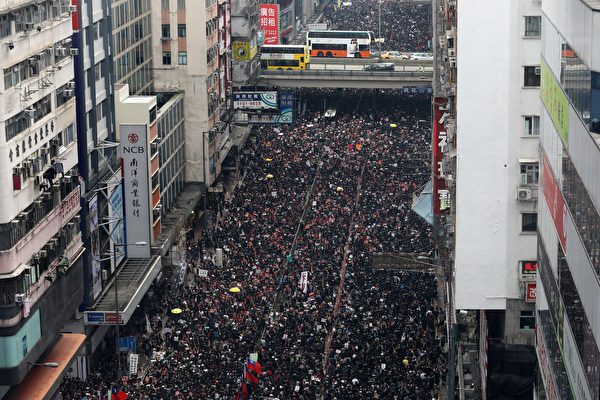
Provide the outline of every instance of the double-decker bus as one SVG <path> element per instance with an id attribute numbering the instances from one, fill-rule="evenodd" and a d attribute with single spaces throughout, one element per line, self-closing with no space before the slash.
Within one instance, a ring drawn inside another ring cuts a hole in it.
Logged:
<path id="1" fill-rule="evenodd" d="M 346 57 L 367 58 L 371 57 L 371 44 L 374 39 L 374 32 L 364 31 L 345 31 L 323 30 L 316 30 L 307 32 L 307 44 L 311 56 L 316 57 Z"/>
<path id="2" fill-rule="evenodd" d="M 267 70 L 305 70 L 307 65 L 309 62 L 309 55 L 307 47 L 303 45 L 263 45 L 260 50 L 260 56 L 261 68 Z"/>

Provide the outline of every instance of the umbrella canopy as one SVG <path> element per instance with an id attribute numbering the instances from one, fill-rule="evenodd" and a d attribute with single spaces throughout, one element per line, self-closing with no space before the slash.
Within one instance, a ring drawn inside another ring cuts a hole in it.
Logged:
<path id="1" fill-rule="evenodd" d="M 265 158 L 265 161 L 268 162 L 272 162 L 273 161 L 272 158 Z"/>
<path id="2" fill-rule="evenodd" d="M 343 187 L 339 187 L 339 185 L 336 189 L 337 192 L 342 192 L 344 191 Z"/>
<path id="3" fill-rule="evenodd" d="M 229 292 L 233 293 L 237 293 L 240 292 L 240 288 L 238 287 L 233 287 L 229 289 Z"/>
<path id="4" fill-rule="evenodd" d="M 393 128 L 397 128 L 397 124 L 393 123 L 389 125 L 391 126 L 389 127 Z"/>
<path id="5" fill-rule="evenodd" d="M 268 179 L 272 179 L 273 177 L 273 175 L 271 174 L 267 174 L 266 177 Z"/>
<path id="6" fill-rule="evenodd" d="M 184 311 L 180 308 L 175 308 L 171 310 L 171 313 L 174 314 L 180 314 Z"/>

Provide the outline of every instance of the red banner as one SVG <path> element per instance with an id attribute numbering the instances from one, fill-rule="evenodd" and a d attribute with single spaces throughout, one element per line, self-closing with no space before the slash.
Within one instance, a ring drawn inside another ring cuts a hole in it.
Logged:
<path id="1" fill-rule="evenodd" d="M 446 129 L 444 125 L 444 115 L 447 111 L 447 99 L 435 97 L 434 101 L 433 141 L 432 139 L 433 149 L 433 211 L 434 215 L 448 214 L 450 210 L 450 194 L 446 187 L 442 162 L 443 154 L 446 150 L 447 146 L 447 136 Z"/>
<path id="2" fill-rule="evenodd" d="M 535 303 L 536 301 L 536 282 L 527 282 L 525 285 L 525 302 L 531 303 Z"/>
<path id="3" fill-rule="evenodd" d="M 272 45 L 279 44 L 279 4 L 260 4 L 260 10 L 259 23 L 260 29 L 264 34 L 264 45 Z"/>
<path id="4" fill-rule="evenodd" d="M 78 11 L 75 11 L 76 12 L 71 12 L 72 28 L 74 32 L 79 31 L 79 24 Z M 75 7 L 78 10 L 78 0 L 71 0 L 71 5 Z"/>
<path id="5" fill-rule="evenodd" d="M 564 254 L 567 254 L 566 245 L 566 234 L 564 225 L 564 221 L 566 213 L 566 208 L 564 199 L 552 172 L 550 165 L 546 156 L 544 158 L 542 179 L 543 193 L 548 207 L 553 219 L 557 234 L 563 250 Z"/>

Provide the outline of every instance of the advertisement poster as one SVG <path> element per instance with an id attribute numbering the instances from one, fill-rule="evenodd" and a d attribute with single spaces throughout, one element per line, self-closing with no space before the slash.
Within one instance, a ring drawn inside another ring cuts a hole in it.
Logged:
<path id="1" fill-rule="evenodd" d="M 564 199 L 552 172 L 548 159 L 545 156 L 543 163 L 542 180 L 543 194 L 552 217 L 557 234 L 564 254 L 567 254 L 566 240 L 567 242 L 565 226 L 564 223 L 566 215 L 566 207 Z"/>
<path id="2" fill-rule="evenodd" d="M 88 219 L 91 247 L 91 252 L 92 288 L 92 298 L 95 300 L 102 290 L 100 254 L 100 246 L 98 220 L 98 196 L 96 195 L 89 200 L 89 214 Z"/>
<path id="3" fill-rule="evenodd" d="M 448 213 L 451 206 L 450 192 L 446 188 L 445 176 L 442 163 L 443 153 L 447 151 L 447 136 L 446 129 L 444 125 L 445 114 L 447 109 L 447 99 L 436 97 L 434 101 L 433 152 L 433 168 L 434 172 L 433 185 L 433 207 L 434 215 L 437 216 Z"/>
<path id="4" fill-rule="evenodd" d="M 111 264 L 111 274 L 117 268 L 125 257 L 125 237 L 123 215 L 123 186 L 121 180 L 116 177 L 118 184 L 113 185 L 109 190 L 109 203 L 108 214 L 110 222 L 110 234 L 111 238 L 110 245 L 110 251 L 112 255 Z"/>
<path id="5" fill-rule="evenodd" d="M 276 91 L 270 91 L 268 92 L 241 92 L 233 93 L 233 109 L 252 110 L 278 109 L 278 97 Z"/>
<path id="6" fill-rule="evenodd" d="M 267 45 L 274 45 L 279 44 L 279 4 L 260 4 L 260 9 L 259 22 L 260 30 L 264 35 L 263 43 Z"/>

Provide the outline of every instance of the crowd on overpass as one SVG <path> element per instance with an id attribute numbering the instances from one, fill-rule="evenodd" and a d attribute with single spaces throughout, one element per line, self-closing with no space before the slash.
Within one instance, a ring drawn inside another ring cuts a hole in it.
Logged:
<path id="1" fill-rule="evenodd" d="M 163 278 L 143 306 L 148 322 L 140 324 L 146 332 L 138 349 L 154 361 L 139 379 L 116 383 L 114 361 L 100 364 L 102 369 L 91 373 L 87 382 L 70 379 L 61 388 L 62 399 L 103 399 L 108 391 L 127 393 L 130 399 L 373 399 L 429 399 L 436 397 L 438 385 L 445 373 L 443 316 L 436 307 L 436 282 L 433 276 L 397 271 L 373 271 L 369 255 L 380 251 L 424 253 L 431 250 L 431 229 L 409 209 L 413 196 L 430 178 L 430 99 L 426 96 L 374 90 L 363 96 L 358 109 L 358 92 L 348 91 L 335 118 L 324 118 L 321 111 L 308 107 L 307 117 L 292 125 L 262 126 L 250 138 L 242 165 L 243 176 L 233 196 L 214 208 L 214 218 L 201 235 L 190 235 L 188 245 L 189 277 L 181 281 Z M 224 265 L 214 259 L 217 247 L 224 250 Z M 258 362 L 247 362 L 250 353 L 256 353 Z M 206 277 L 199 275 L 200 268 L 209 272 Z M 182 313 L 171 313 L 177 307 Z"/>
<path id="2" fill-rule="evenodd" d="M 343 5 L 339 9 L 336 2 L 332 2 L 325 8 L 325 15 L 330 27 L 339 30 L 354 30 L 373 31 L 378 38 L 379 34 L 379 21 L 381 21 L 381 37 L 385 39 L 381 46 L 382 51 L 397 51 L 404 52 L 431 51 L 431 29 L 432 23 L 431 19 L 432 7 L 430 3 L 401 1 L 397 0 L 381 0 L 379 8 L 376 0 L 352 0 L 350 5 Z"/>

